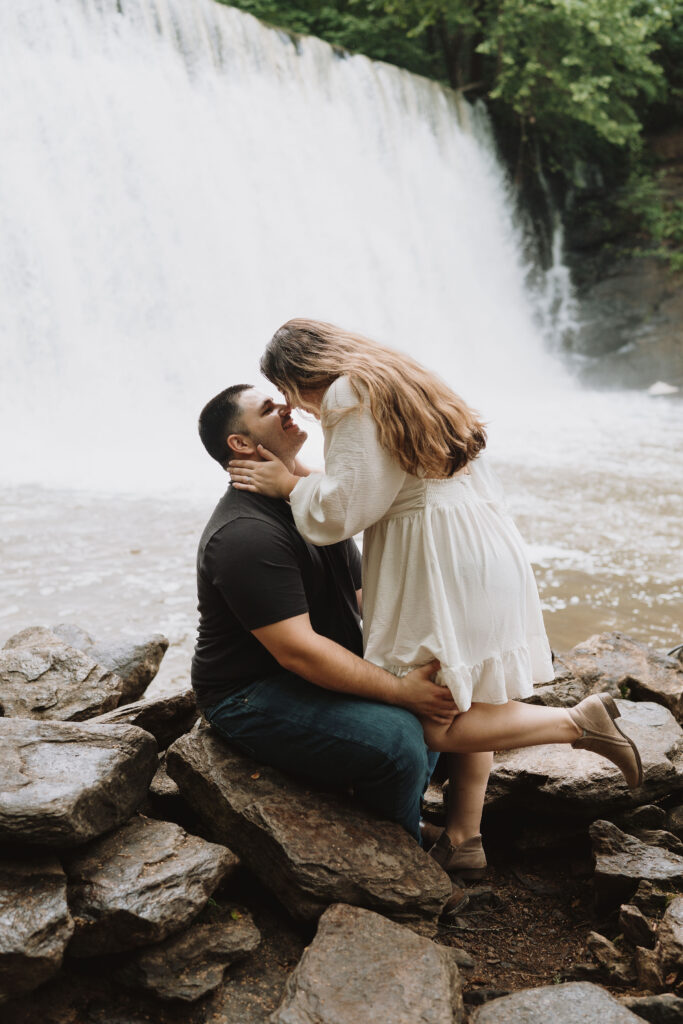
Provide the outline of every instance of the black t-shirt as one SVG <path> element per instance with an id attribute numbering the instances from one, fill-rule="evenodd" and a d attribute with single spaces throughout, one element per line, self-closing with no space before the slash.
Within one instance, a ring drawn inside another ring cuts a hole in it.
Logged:
<path id="1" fill-rule="evenodd" d="M 210 518 L 200 540 L 197 563 L 199 625 L 191 676 L 199 707 L 208 707 L 244 684 L 282 670 L 278 663 L 250 631 L 308 612 L 314 630 L 362 657 L 362 638 L 355 592 L 361 585 L 360 554 L 353 539 L 321 548 L 309 544 L 298 534 L 288 502 L 229 488 Z"/>

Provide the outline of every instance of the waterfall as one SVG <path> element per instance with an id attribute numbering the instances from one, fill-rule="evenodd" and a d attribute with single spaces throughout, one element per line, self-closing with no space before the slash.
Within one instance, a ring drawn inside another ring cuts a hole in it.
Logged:
<path id="1" fill-rule="evenodd" d="M 543 347 L 557 305 L 528 289 L 523 244 L 506 178 L 489 135 L 448 89 L 395 67 L 340 53 L 316 38 L 293 39 L 232 8 L 204 0 L 15 0 L 0 7 L 0 236 L 0 421 L 5 439 L 0 457 L 1 479 L 136 489 L 194 482 L 212 471 L 196 437 L 196 414 L 207 399 L 232 382 L 257 380 L 258 357 L 273 330 L 289 316 L 310 316 L 336 322 L 412 353 L 490 415 L 500 396 L 568 386 L 562 369 Z"/>

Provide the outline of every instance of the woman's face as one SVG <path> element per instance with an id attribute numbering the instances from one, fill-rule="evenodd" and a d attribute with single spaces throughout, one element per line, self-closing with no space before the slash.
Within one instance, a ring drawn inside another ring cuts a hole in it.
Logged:
<path id="1" fill-rule="evenodd" d="M 317 418 L 320 418 L 322 400 L 327 389 L 328 388 L 322 387 L 320 388 L 300 389 L 301 400 L 297 407 L 312 414 Z"/>

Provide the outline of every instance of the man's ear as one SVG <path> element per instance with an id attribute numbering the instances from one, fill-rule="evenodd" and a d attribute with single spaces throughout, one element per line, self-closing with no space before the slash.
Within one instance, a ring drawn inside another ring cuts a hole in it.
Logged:
<path id="1" fill-rule="evenodd" d="M 256 453 L 256 445 L 249 437 L 243 434 L 235 433 L 227 436 L 227 444 L 232 453 L 231 458 L 248 458 Z"/>

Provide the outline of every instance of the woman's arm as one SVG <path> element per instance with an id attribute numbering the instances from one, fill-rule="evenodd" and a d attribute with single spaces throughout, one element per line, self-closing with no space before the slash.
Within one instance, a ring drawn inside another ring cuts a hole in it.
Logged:
<path id="1" fill-rule="evenodd" d="M 293 514 L 299 532 L 312 544 L 327 545 L 354 536 L 383 517 L 395 499 L 404 482 L 406 474 L 399 464 L 379 443 L 377 428 L 368 406 L 355 404 L 349 411 L 340 416 L 335 405 L 339 403 L 351 404 L 351 395 L 347 402 L 340 386 L 341 396 L 325 410 L 325 474 L 314 473 L 296 482 L 289 495 Z M 338 381 L 338 385 L 350 387 L 346 381 Z"/>

